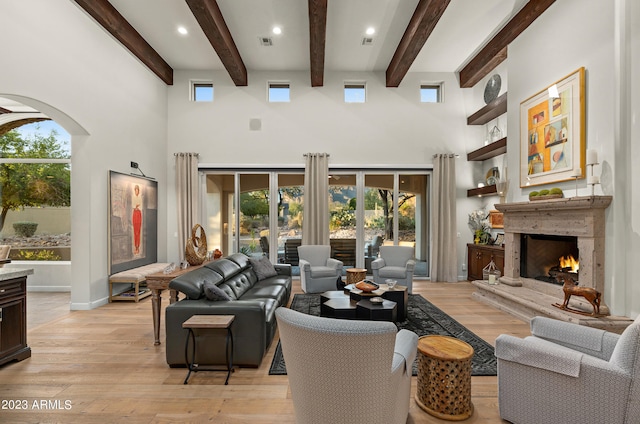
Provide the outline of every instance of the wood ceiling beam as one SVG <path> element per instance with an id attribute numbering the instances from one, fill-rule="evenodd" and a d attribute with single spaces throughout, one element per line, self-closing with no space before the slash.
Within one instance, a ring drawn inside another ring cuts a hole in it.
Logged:
<path id="1" fill-rule="evenodd" d="M 327 8 L 328 0 L 308 0 L 309 18 L 310 46 L 310 68 L 311 86 L 316 87 L 323 86 L 326 36 Z"/>
<path id="2" fill-rule="evenodd" d="M 0 107 L 0 114 L 11 113 L 13 112 L 11 110 Z"/>
<path id="3" fill-rule="evenodd" d="M 247 86 L 248 82 L 247 71 L 236 45 L 223 17 L 216 0 L 185 0 L 210 43 L 216 52 L 236 86 Z"/>
<path id="4" fill-rule="evenodd" d="M 507 46 L 514 40 L 536 19 L 556 1 L 554 0 L 530 0 L 526 4 L 489 42 L 459 73 L 460 87 L 464 88 L 468 88 L 472 87 L 483 78 L 497 66 L 507 58 Z"/>
<path id="5" fill-rule="evenodd" d="M 398 87 L 438 22 L 451 0 L 420 0 L 390 63 L 386 71 L 386 87 Z"/>
<path id="6" fill-rule="evenodd" d="M 91 16 L 105 29 L 120 42 L 135 56 L 163 81 L 168 85 L 173 85 L 173 70 L 167 63 L 146 41 L 112 5 L 108 0 L 75 0 L 75 2 Z"/>

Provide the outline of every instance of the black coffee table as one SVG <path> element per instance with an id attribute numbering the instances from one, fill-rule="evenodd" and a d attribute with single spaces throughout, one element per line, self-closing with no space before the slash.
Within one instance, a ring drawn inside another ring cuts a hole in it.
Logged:
<path id="1" fill-rule="evenodd" d="M 321 294 L 320 316 L 325 317 L 344 319 L 376 320 L 397 321 L 397 312 L 398 308 L 395 301 L 385 300 L 380 304 L 372 303 L 368 297 L 364 298 L 355 293 L 346 293 L 342 291 L 329 291 Z"/>

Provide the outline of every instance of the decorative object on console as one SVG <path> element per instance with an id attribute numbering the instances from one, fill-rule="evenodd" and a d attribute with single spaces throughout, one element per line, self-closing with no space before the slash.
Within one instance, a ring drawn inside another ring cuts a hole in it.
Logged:
<path id="1" fill-rule="evenodd" d="M 497 210 L 491 210 L 489 213 L 489 220 L 491 228 L 495 229 L 499 229 L 504 228 L 504 218 L 503 213 L 502 213 Z"/>
<path id="2" fill-rule="evenodd" d="M 521 149 L 520 186 L 538 185 L 574 179 L 578 169 L 584 169 L 585 159 L 585 68 L 581 67 L 569 75 L 520 103 L 520 124 L 521 130 L 520 141 Z"/>
<path id="3" fill-rule="evenodd" d="M 205 231 L 200 224 L 195 224 L 192 229 L 191 236 L 186 242 L 185 257 L 186 261 L 191 265 L 200 265 L 206 260 L 207 254 L 207 243 Z M 197 233 L 199 229 L 200 234 L 198 237 Z"/>
<path id="4" fill-rule="evenodd" d="M 489 222 L 487 218 L 487 214 L 482 210 L 476 210 L 469 214 L 468 225 L 474 234 L 474 240 L 475 244 L 480 244 L 481 236 L 488 231 L 490 227 Z"/>

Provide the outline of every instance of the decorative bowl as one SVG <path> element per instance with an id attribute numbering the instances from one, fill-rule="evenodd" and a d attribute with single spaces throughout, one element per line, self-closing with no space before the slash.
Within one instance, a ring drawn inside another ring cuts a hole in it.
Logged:
<path id="1" fill-rule="evenodd" d="M 368 280 L 364 280 L 355 284 L 355 288 L 356 288 L 364 292 L 368 293 L 378 289 L 379 285 Z"/>
<path id="2" fill-rule="evenodd" d="M 382 297 L 379 297 L 378 296 L 371 298 L 370 301 L 373 304 L 382 304 L 384 300 Z"/>
<path id="3" fill-rule="evenodd" d="M 389 290 L 393 290 L 395 286 L 397 283 L 397 281 L 392 279 L 386 279 L 385 282 L 387 285 Z"/>

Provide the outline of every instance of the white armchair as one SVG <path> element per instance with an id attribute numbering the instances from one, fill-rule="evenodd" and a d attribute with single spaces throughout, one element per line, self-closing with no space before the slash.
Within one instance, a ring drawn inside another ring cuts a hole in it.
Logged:
<path id="1" fill-rule="evenodd" d="M 8 260 L 11 249 L 11 245 L 0 245 L 0 260 L 2 261 L 0 264 L 0 268 L 4 267 L 4 262 L 7 262 Z"/>
<path id="2" fill-rule="evenodd" d="M 498 359 L 498 384 L 500 416 L 504 419 L 519 424 L 540 424 L 564 422 L 626 424 L 637 423 L 640 416 L 640 316 L 620 335 L 593 328 L 543 317 L 534 317 L 531 322 L 532 335 L 523 339 L 503 334 L 496 339 L 496 355 Z"/>
<path id="3" fill-rule="evenodd" d="M 386 279 L 393 279 L 397 281 L 399 285 L 407 286 L 408 293 L 412 293 L 412 281 L 415 267 L 414 252 L 414 248 L 410 246 L 383 246 L 379 247 L 380 257 L 372 262 L 371 266 L 372 268 L 373 278 L 376 283 L 380 284 L 384 283 Z"/>
<path id="4" fill-rule="evenodd" d="M 412 365 L 416 356 L 418 336 L 409 330 L 398 330 L 392 322 L 343 320 L 311 316 L 281 307 L 276 310 L 279 333 L 293 401 L 296 423 L 301 424 L 351 423 L 390 424 L 406 423 L 410 405 Z"/>
<path id="5" fill-rule="evenodd" d="M 298 252 L 299 260 L 301 284 L 302 290 L 306 293 L 321 293 L 330 290 L 336 290 L 337 278 L 342 276 L 343 263 L 330 257 L 331 249 L 330 245 L 304 245 L 297 248 Z"/>

